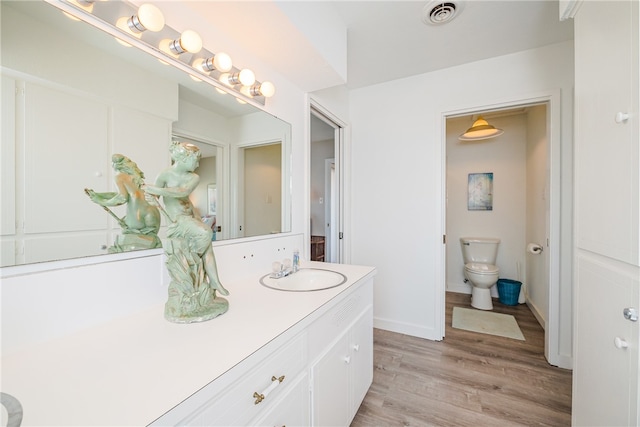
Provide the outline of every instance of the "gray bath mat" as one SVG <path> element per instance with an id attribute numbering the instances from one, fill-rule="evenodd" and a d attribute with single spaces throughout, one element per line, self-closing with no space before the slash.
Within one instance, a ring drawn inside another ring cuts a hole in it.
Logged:
<path id="1" fill-rule="evenodd" d="M 525 339 L 520 329 L 514 316 L 486 311 L 457 307 L 453 307 L 453 314 L 452 327 L 469 331 L 499 336 L 525 341 Z"/>

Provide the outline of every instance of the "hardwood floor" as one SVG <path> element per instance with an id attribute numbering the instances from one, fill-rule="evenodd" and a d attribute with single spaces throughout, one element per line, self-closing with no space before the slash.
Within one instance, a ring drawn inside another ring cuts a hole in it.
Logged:
<path id="1" fill-rule="evenodd" d="M 453 306 L 470 307 L 470 294 L 446 293 L 446 321 L 445 340 L 437 342 L 381 330 L 374 330 L 374 381 L 352 423 L 352 427 L 373 426 L 506 426 L 529 425 L 569 426 L 571 422 L 571 371 L 549 365 L 544 357 L 544 331 L 526 305 L 506 306 L 494 298 L 494 312 L 514 315 L 525 337 L 523 341 L 451 328 Z"/>

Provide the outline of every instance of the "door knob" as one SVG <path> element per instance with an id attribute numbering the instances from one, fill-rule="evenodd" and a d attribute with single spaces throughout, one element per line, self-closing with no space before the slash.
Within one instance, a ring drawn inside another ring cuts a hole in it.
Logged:
<path id="1" fill-rule="evenodd" d="M 629 119 L 629 115 L 628 113 L 618 112 L 615 117 L 615 122 L 618 124 L 622 123 L 628 120 Z"/>
<path id="2" fill-rule="evenodd" d="M 628 346 L 628 344 L 626 340 L 619 337 L 615 337 L 614 342 L 615 347 L 619 349 L 626 349 Z"/>
<path id="3" fill-rule="evenodd" d="M 625 319 L 635 322 L 638 320 L 638 310 L 632 307 L 627 307 L 629 308 L 624 308 L 623 313 Z"/>

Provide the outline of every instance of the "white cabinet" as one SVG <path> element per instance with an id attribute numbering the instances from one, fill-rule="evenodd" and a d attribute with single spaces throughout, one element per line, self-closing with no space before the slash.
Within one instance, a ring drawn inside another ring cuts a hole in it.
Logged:
<path id="1" fill-rule="evenodd" d="M 373 375 L 373 308 L 372 280 L 346 297 L 327 313 L 309 327 L 309 357 L 311 364 L 312 425 L 321 426 L 349 425 L 356 413 L 372 381 Z"/>
<path id="2" fill-rule="evenodd" d="M 639 265 L 639 245 L 640 227 L 639 210 L 638 117 L 638 3 L 633 1 L 598 2 L 584 1 L 580 7 L 575 19 L 575 72 L 576 120 L 575 141 L 576 161 L 576 235 L 578 248 L 603 255 L 630 264 Z M 628 119 L 618 114 L 629 114 Z"/>
<path id="3" fill-rule="evenodd" d="M 349 344 L 349 349 L 351 352 L 351 378 L 352 394 L 351 398 L 352 404 L 349 422 L 354 417 L 373 381 L 373 306 L 370 305 L 353 327 L 351 333 L 352 340 Z"/>
<path id="4" fill-rule="evenodd" d="M 312 366 L 312 378 L 313 426 L 345 426 L 350 424 L 372 382 L 373 372 L 372 358 L 373 354 L 372 331 L 372 307 L 370 304 L 354 322 Z"/>
<path id="5" fill-rule="evenodd" d="M 288 391 L 276 402 L 259 417 L 254 421 L 249 424 L 253 426 L 301 426 L 308 425 L 309 415 L 309 400 L 308 395 L 309 385 L 307 372 L 299 376 L 289 387 Z"/>
<path id="6" fill-rule="evenodd" d="M 640 418 L 640 383 L 638 378 L 640 330 L 638 322 L 623 316 L 625 308 L 640 308 L 639 214 L 640 200 L 638 188 L 640 184 L 639 156 L 639 89 L 640 81 L 639 58 L 640 6 L 636 0 L 606 2 L 582 1 L 575 18 L 575 120 L 576 212 L 575 311 L 575 326 L 572 419 L 573 425 L 638 425 Z"/>
<path id="7" fill-rule="evenodd" d="M 160 419 L 156 425 L 209 426 L 224 426 L 253 425 L 252 420 L 274 414 L 286 420 L 288 415 L 285 409 L 289 407 L 280 396 L 287 395 L 287 399 L 293 399 L 303 406 L 291 408 L 294 412 L 292 418 L 301 417 L 295 411 L 308 412 L 308 385 L 306 370 L 307 363 L 306 354 L 306 334 L 300 333 L 290 341 L 271 352 L 265 357 L 252 359 L 249 367 L 242 366 L 234 373 L 229 386 L 218 388 L 215 381 L 202 393 L 198 393 L 182 405 L 181 411 L 174 411 L 178 417 L 174 419 Z M 293 421 L 285 421 L 289 425 L 294 425 Z M 186 414 L 180 417 L 180 413 Z"/>
<path id="8" fill-rule="evenodd" d="M 623 313 L 625 308 L 635 305 L 630 301 L 638 301 L 640 281 L 636 272 L 629 268 L 617 268 L 593 257 L 580 256 L 577 263 L 580 294 L 577 306 L 578 330 L 583 332 L 576 338 L 576 364 L 574 372 L 574 395 L 572 409 L 574 425 L 636 425 L 638 407 L 638 341 L 639 323 L 626 320 Z"/>
<path id="9" fill-rule="evenodd" d="M 351 355 L 348 349 L 348 337 L 344 334 L 322 357 L 312 368 L 313 384 L 312 388 L 313 404 L 313 426 L 329 426 L 348 425 L 350 405 L 349 393 L 350 377 L 350 359 Z"/>
<path id="10" fill-rule="evenodd" d="M 234 426 L 315 425 L 320 426 L 349 425 L 373 380 L 373 280 L 369 278 L 360 280 L 247 358 L 151 424 L 157 426 L 175 425 L 186 426 Z"/>

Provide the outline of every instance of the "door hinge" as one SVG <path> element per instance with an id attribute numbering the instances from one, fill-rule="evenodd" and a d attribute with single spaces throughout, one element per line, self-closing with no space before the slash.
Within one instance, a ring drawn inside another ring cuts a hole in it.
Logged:
<path id="1" fill-rule="evenodd" d="M 338 237 L 340 240 L 343 239 L 343 232 L 339 232 Z"/>
<path id="2" fill-rule="evenodd" d="M 445 244 L 446 244 L 446 235 L 443 234 L 442 239 L 442 243 Z"/>

